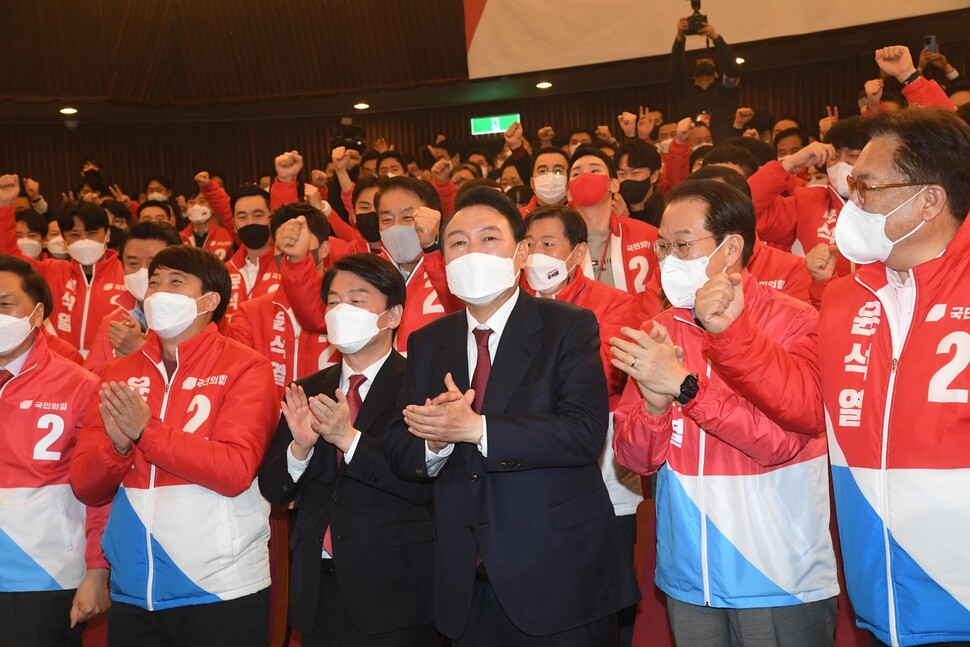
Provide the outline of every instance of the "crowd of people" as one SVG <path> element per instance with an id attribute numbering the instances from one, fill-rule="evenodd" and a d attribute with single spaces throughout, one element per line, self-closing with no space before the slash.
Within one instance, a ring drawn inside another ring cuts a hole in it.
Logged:
<path id="1" fill-rule="evenodd" d="M 270 507 L 291 508 L 290 551 L 288 621 L 306 645 L 627 646 L 646 620 L 634 566 L 636 552 L 656 545 L 656 577 L 676 645 L 833 646 L 842 569 L 857 624 L 876 645 L 968 644 L 970 640 L 969 508 L 970 426 L 970 228 L 970 90 L 941 53 L 892 45 L 874 52 L 880 74 L 860 92 L 858 116 L 829 111 L 816 127 L 792 117 L 773 119 L 737 101 L 740 72 L 730 47 L 708 22 L 697 31 L 683 19 L 671 54 L 672 120 L 646 108 L 617 115 L 616 127 L 574 128 L 563 140 L 547 125 L 528 136 L 517 122 L 506 131 L 501 151 L 460 150 L 441 136 L 420 155 L 406 155 L 383 139 L 335 147 L 325 165 L 310 170 L 297 150 L 277 155 L 274 170 L 232 189 L 215 169 L 200 169 L 183 196 L 165 176 L 153 176 L 132 200 L 94 157 L 82 161 L 78 182 L 53 205 L 33 179 L 0 175 L 0 620 L 0 646 L 79 645 L 85 622 L 106 611 L 110 645 L 267 645 L 271 610 Z M 636 511 L 645 496 L 656 500 L 656 536 L 637 536 Z M 689 31 L 712 40 L 714 52 L 687 63 L 683 47 Z M 841 552 L 837 555 L 829 517 L 833 500 Z"/>

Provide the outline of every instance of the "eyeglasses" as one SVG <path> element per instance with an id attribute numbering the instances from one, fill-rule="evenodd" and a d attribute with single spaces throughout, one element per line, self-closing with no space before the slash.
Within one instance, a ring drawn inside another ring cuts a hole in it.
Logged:
<path id="1" fill-rule="evenodd" d="M 858 195 L 861 205 L 865 204 L 867 192 L 895 188 L 917 186 L 922 186 L 925 182 L 892 183 L 867 185 L 862 181 L 855 178 L 851 175 L 847 175 L 846 180 L 850 194 L 854 192 Z"/>
<path id="2" fill-rule="evenodd" d="M 692 246 L 699 242 L 715 238 L 715 235 L 688 241 L 669 243 L 659 240 L 654 243 L 654 250 L 657 256 L 658 260 L 662 260 L 673 251 L 676 256 L 683 259 L 688 255 Z"/>

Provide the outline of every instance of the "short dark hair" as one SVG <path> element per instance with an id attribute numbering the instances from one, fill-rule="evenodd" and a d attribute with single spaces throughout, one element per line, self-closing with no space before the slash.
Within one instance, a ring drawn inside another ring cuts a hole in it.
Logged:
<path id="1" fill-rule="evenodd" d="M 218 323 L 224 315 L 229 304 L 232 286 L 229 273 L 224 263 L 210 251 L 187 245 L 175 245 L 161 250 L 154 258 L 149 268 L 149 277 L 153 275 L 157 269 L 164 268 L 180 271 L 199 278 L 202 284 L 203 293 L 216 292 L 220 297 L 220 302 L 213 314 L 212 321 Z"/>
<path id="2" fill-rule="evenodd" d="M 232 193 L 230 197 L 230 207 L 234 214 L 235 210 L 235 205 L 239 199 L 246 197 L 258 196 L 264 198 L 266 205 L 268 211 L 271 205 L 269 193 L 254 184 L 244 184 L 236 188 Z"/>
<path id="3" fill-rule="evenodd" d="M 656 147 L 642 140 L 637 139 L 624 142 L 617 150 L 614 159 L 617 167 L 625 155 L 627 158 L 627 165 L 631 168 L 649 168 L 653 173 L 661 168 L 662 162 L 660 154 Z"/>
<path id="4" fill-rule="evenodd" d="M 606 165 L 610 178 L 616 178 L 616 169 L 612 158 L 611 158 L 595 146 L 587 145 L 580 145 L 573 154 L 569 162 L 568 172 L 571 172 L 572 168 L 580 158 L 587 156 L 593 156 L 599 158 Z"/>
<path id="5" fill-rule="evenodd" d="M 147 194 L 148 186 L 152 181 L 156 181 L 160 184 L 166 189 L 171 190 L 173 186 L 170 180 L 166 176 L 157 174 L 149 177 L 144 186 L 144 190 Z"/>
<path id="6" fill-rule="evenodd" d="M 163 242 L 168 246 L 173 246 L 181 244 L 182 242 L 179 232 L 170 224 L 149 221 L 134 223 L 127 233 L 124 243 L 120 247 L 118 251 L 119 255 L 123 258 L 125 248 L 128 242 L 133 239 L 142 240 L 157 240 Z"/>
<path id="7" fill-rule="evenodd" d="M 130 211 L 126 206 L 114 199 L 108 199 L 101 202 L 102 207 L 111 213 L 112 218 L 121 218 L 130 223 L 132 220 L 132 216 Z"/>
<path id="8" fill-rule="evenodd" d="M 575 134 L 584 134 L 588 135 L 592 143 L 591 145 L 595 145 L 597 138 L 593 130 L 584 127 L 575 128 L 570 130 L 567 136 L 567 142 L 570 141 Z"/>
<path id="9" fill-rule="evenodd" d="M 554 218 L 558 219 L 562 224 L 565 236 L 573 247 L 579 244 L 588 242 L 588 230 L 585 220 L 577 211 L 565 205 L 544 205 L 532 211 L 525 219 L 523 225 L 526 233 L 535 221 Z"/>
<path id="10" fill-rule="evenodd" d="M 485 158 L 487 162 L 491 159 L 491 156 L 482 149 L 477 148 L 469 151 L 468 152 L 465 157 L 466 161 L 469 158 L 474 155 L 479 155 Z"/>
<path id="11" fill-rule="evenodd" d="M 45 218 L 32 209 L 20 209 L 15 212 L 15 222 L 24 222 L 30 232 L 38 234 L 45 239 L 49 230 L 49 224 Z"/>
<path id="12" fill-rule="evenodd" d="M 493 179 L 485 178 L 474 178 L 463 183 L 456 193 L 456 198 L 461 195 L 470 190 L 477 187 L 487 187 L 495 190 L 502 191 L 499 183 Z M 519 185 L 511 188 L 521 188 L 525 185 Z"/>
<path id="13" fill-rule="evenodd" d="M 769 162 L 776 160 L 776 153 L 773 146 L 761 140 L 752 137 L 732 136 L 723 141 L 719 141 L 718 145 L 725 144 L 738 146 L 748 151 L 755 159 L 760 167 Z"/>
<path id="14" fill-rule="evenodd" d="M 462 163 L 453 168 L 451 173 L 452 177 L 458 171 L 464 170 L 472 174 L 474 179 L 483 179 L 483 174 L 481 168 L 477 164 L 469 163 Z"/>
<path id="15" fill-rule="evenodd" d="M 689 159 L 689 169 L 693 169 L 695 164 L 698 159 L 703 159 L 705 155 L 713 149 L 713 146 L 705 144 L 700 146 L 691 152 Z"/>
<path id="16" fill-rule="evenodd" d="M 330 288 L 338 272 L 346 272 L 354 274 L 375 288 L 385 296 L 388 309 L 397 305 L 404 306 L 407 287 L 402 274 L 391 262 L 379 255 L 368 253 L 357 253 L 340 257 L 328 271 L 324 277 L 321 290 L 321 298 L 326 304 Z"/>
<path id="17" fill-rule="evenodd" d="M 515 241 L 520 243 L 524 238 L 524 230 L 523 219 L 516 204 L 504 193 L 489 187 L 482 186 L 474 188 L 464 193 L 456 199 L 455 208 L 455 213 L 463 209 L 474 206 L 484 206 L 489 207 L 497 211 L 508 221 Z M 441 237 L 443 238 L 448 225 L 454 216 L 445 221 L 441 228 Z"/>
<path id="18" fill-rule="evenodd" d="M 391 149 L 379 154 L 377 158 L 377 167 L 379 169 L 382 162 L 388 159 L 392 159 L 398 161 L 405 173 L 407 172 L 407 162 L 404 156 L 398 152 Z"/>
<path id="19" fill-rule="evenodd" d="M 81 160 L 80 169 L 83 169 L 84 166 L 89 164 L 95 167 L 99 171 L 103 169 L 103 165 L 99 159 L 93 156 L 86 156 Z"/>
<path id="20" fill-rule="evenodd" d="M 713 180 L 697 180 L 678 184 L 670 193 L 667 203 L 668 207 L 674 203 L 689 200 L 698 200 L 707 204 L 705 216 L 707 229 L 714 235 L 716 241 L 719 245 L 729 234 L 740 234 L 744 241 L 742 253 L 742 268 L 747 266 L 753 252 L 756 238 L 755 231 L 755 211 L 752 201 L 732 186 Z"/>
<path id="21" fill-rule="evenodd" d="M 169 217 L 177 222 L 176 214 L 174 208 L 171 203 L 166 201 L 146 200 L 138 205 L 136 212 L 136 218 L 140 218 L 142 212 L 149 207 L 156 207 L 164 209 Z"/>
<path id="22" fill-rule="evenodd" d="M 870 136 L 867 120 L 859 115 L 855 115 L 835 122 L 826 134 L 823 142 L 831 145 L 838 149 L 861 150 L 868 143 Z"/>
<path id="23" fill-rule="evenodd" d="M 432 145 L 432 148 L 438 148 L 442 149 L 446 151 L 449 157 L 453 157 L 457 154 L 459 154 L 459 150 L 453 143 L 448 140 L 443 140 Z"/>
<path id="24" fill-rule="evenodd" d="M 20 277 L 21 281 L 21 288 L 35 304 L 39 303 L 43 305 L 45 319 L 51 315 L 53 307 L 53 299 L 48 285 L 42 275 L 35 271 L 31 265 L 23 259 L 8 255 L 0 255 L 0 272 L 9 272 Z"/>
<path id="25" fill-rule="evenodd" d="M 63 233 L 74 228 L 74 217 L 80 219 L 86 231 L 102 229 L 108 230 L 110 224 L 105 211 L 99 203 L 90 201 L 73 200 L 66 203 L 60 208 L 57 219 L 58 225 Z"/>
<path id="26" fill-rule="evenodd" d="M 565 162 L 567 169 L 570 165 L 569 155 L 560 148 L 553 146 L 547 146 L 539 149 L 534 155 L 534 159 L 536 161 L 540 155 L 553 154 L 561 156 Z M 536 162 L 534 161 L 533 168 L 534 170 Z"/>
<path id="27" fill-rule="evenodd" d="M 287 221 L 303 216 L 306 220 L 308 230 L 316 237 L 320 244 L 326 243 L 331 235 L 329 224 L 321 211 L 309 204 L 296 202 L 285 205 L 277 209 L 271 216 L 270 225 L 271 235 L 275 238 L 277 230 Z"/>
<path id="28" fill-rule="evenodd" d="M 924 184 L 938 184 L 946 190 L 948 211 L 956 220 L 963 222 L 970 208 L 970 126 L 951 111 L 938 108 L 911 107 L 901 111 L 882 113 L 869 120 L 869 132 L 873 137 L 886 136 L 895 138 L 898 143 L 892 163 L 909 181 Z"/>
<path id="29" fill-rule="evenodd" d="M 746 177 L 750 177 L 759 167 L 758 161 L 755 158 L 748 150 L 740 146 L 729 144 L 720 144 L 711 149 L 703 158 L 703 165 L 730 163 L 741 167 L 744 171 Z"/>
<path id="30" fill-rule="evenodd" d="M 378 186 L 378 181 L 377 176 L 367 175 L 362 177 L 359 177 L 354 187 L 352 195 L 352 205 L 355 205 L 361 193 L 365 190 L 370 188 L 374 188 Z"/>
<path id="31" fill-rule="evenodd" d="M 795 136 L 799 138 L 802 147 L 808 146 L 809 141 L 807 135 L 799 128 L 790 128 L 781 131 L 774 137 L 772 146 L 775 150 L 776 156 L 778 147 L 780 141 L 787 138 Z"/>
<path id="32" fill-rule="evenodd" d="M 408 176 L 381 178 L 377 181 L 378 191 L 374 199 L 375 209 L 379 209 L 379 204 L 382 196 L 387 192 L 393 190 L 404 190 L 414 194 L 429 208 L 441 212 L 441 202 L 437 192 L 433 186 L 427 182 Z"/>
<path id="33" fill-rule="evenodd" d="M 721 181 L 733 187 L 751 199 L 751 189 L 745 177 L 732 168 L 724 166 L 709 165 L 711 166 L 703 166 L 695 172 L 690 174 L 684 181 L 710 180 Z"/>

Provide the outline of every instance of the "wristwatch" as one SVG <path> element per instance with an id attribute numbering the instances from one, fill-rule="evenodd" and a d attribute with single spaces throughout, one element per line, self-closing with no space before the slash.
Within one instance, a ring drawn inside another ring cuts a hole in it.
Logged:
<path id="1" fill-rule="evenodd" d="M 686 406 L 697 394 L 699 389 L 698 376 L 695 374 L 689 374 L 683 381 L 680 386 L 680 393 L 676 399 L 682 406 Z"/>
<path id="2" fill-rule="evenodd" d="M 908 77 L 902 82 L 902 87 L 906 87 L 921 77 L 922 73 L 917 69 Z"/>

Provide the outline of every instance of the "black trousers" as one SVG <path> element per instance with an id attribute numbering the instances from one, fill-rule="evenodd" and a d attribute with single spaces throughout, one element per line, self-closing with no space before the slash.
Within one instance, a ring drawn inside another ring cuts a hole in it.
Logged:
<path id="1" fill-rule="evenodd" d="M 475 587 L 470 616 L 462 636 L 453 641 L 453 647 L 594 647 L 615 645 L 617 638 L 617 616 L 613 614 L 574 629 L 546 636 L 534 636 L 526 634 L 513 624 L 506 614 L 496 597 L 489 582 L 484 577 L 475 580 Z"/>
<path id="2" fill-rule="evenodd" d="M 0 593 L 0 647 L 80 647 L 82 643 L 83 624 L 70 629 L 70 614 L 76 590 L 55 591 Z"/>
<path id="3" fill-rule="evenodd" d="M 207 604 L 187 606 L 157 611 L 149 611 L 133 605 L 113 601 L 108 614 L 109 645 L 113 647 L 265 647 L 269 640 L 269 588 L 253 594 L 232 600 Z"/>
<path id="4" fill-rule="evenodd" d="M 617 612 L 617 647 L 631 647 L 637 608 L 635 604 Z M 631 568 L 635 568 L 635 549 L 637 528 L 636 523 L 636 514 L 616 516 L 631 562 Z"/>
<path id="5" fill-rule="evenodd" d="M 441 647 L 441 638 L 433 625 L 410 627 L 386 633 L 373 635 L 362 634 L 350 621 L 335 572 L 331 560 L 322 560 L 317 612 L 313 632 L 309 634 L 303 634 L 303 647 Z"/>

